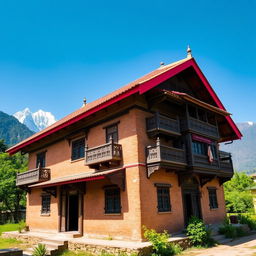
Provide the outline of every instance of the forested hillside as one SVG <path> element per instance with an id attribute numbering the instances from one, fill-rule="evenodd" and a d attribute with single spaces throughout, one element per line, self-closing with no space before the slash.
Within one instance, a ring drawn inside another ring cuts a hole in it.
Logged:
<path id="1" fill-rule="evenodd" d="M 0 112 L 0 139 L 3 139 L 5 143 L 8 147 L 13 145 L 19 142 L 32 135 L 35 132 L 30 131 L 27 127 L 19 122 L 16 118 L 1 111 Z"/>

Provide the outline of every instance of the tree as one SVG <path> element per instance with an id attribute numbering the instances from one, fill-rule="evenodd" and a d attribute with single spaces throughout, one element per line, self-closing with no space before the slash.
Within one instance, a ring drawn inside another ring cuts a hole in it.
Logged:
<path id="1" fill-rule="evenodd" d="M 3 139 L 0 139 L 0 153 L 4 153 L 7 149 L 7 145 L 5 144 Z"/>
<path id="2" fill-rule="evenodd" d="M 0 210 L 3 211 L 7 210 L 13 213 L 14 218 L 15 222 L 19 221 L 17 213 L 18 213 L 22 206 L 25 206 L 26 197 L 25 196 L 26 192 L 22 190 L 16 186 L 16 177 L 17 173 L 24 172 L 27 168 L 28 160 L 27 162 L 27 157 L 20 154 L 15 154 L 17 155 L 10 156 L 6 153 L 0 153 Z"/>
<path id="3" fill-rule="evenodd" d="M 225 195 L 226 207 L 228 212 L 235 212 L 239 213 L 246 212 L 250 211 L 253 207 L 252 194 L 251 196 L 250 188 L 254 183 L 252 179 L 244 173 L 240 173 L 236 172 L 235 173 L 231 180 L 225 183 L 224 186 Z"/>

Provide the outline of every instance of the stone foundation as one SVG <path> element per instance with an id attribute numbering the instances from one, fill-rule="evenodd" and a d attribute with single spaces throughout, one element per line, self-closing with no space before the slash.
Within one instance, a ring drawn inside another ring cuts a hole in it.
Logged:
<path id="1" fill-rule="evenodd" d="M 72 251 L 76 251 L 80 250 L 95 254 L 99 254 L 103 252 L 117 255 L 121 253 L 125 253 L 128 255 L 136 254 L 139 256 L 148 256 L 152 254 L 152 246 L 148 243 L 142 243 L 133 247 L 131 245 L 127 246 L 122 245 L 122 241 L 118 241 L 120 244 L 120 246 L 111 244 L 111 241 L 104 240 L 104 245 L 100 239 L 101 244 L 94 243 L 90 242 L 91 243 L 86 243 L 86 241 L 81 241 L 78 237 L 78 240 L 74 239 L 67 239 L 68 243 L 68 249 Z M 2 233 L 2 237 L 7 238 L 14 238 L 30 245 L 31 247 L 36 245 L 40 242 L 43 242 L 44 239 L 39 237 L 33 236 L 25 233 L 11 232 Z M 181 238 L 176 238 L 174 237 L 170 239 L 170 243 L 178 244 L 184 249 L 190 247 L 190 241 L 187 237 Z"/>

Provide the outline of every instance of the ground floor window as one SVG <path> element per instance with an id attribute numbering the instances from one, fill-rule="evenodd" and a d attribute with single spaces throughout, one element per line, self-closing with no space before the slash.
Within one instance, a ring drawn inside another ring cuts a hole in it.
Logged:
<path id="1" fill-rule="evenodd" d="M 214 209 L 218 208 L 217 196 L 216 189 L 217 188 L 208 188 L 209 199 L 209 203 L 210 209 Z"/>
<path id="2" fill-rule="evenodd" d="M 167 212 L 171 211 L 170 194 L 170 189 L 171 185 L 167 184 L 155 184 L 155 185 L 157 189 L 157 198 L 158 206 L 157 204 L 158 212 Z"/>
<path id="3" fill-rule="evenodd" d="M 120 192 L 120 188 L 118 187 L 106 187 L 105 190 L 105 213 L 108 214 L 114 214 L 121 213 L 121 203 Z"/>
<path id="4" fill-rule="evenodd" d="M 42 197 L 41 213 L 42 214 L 49 214 L 50 212 L 50 206 L 51 196 L 48 194 L 43 194 Z"/>

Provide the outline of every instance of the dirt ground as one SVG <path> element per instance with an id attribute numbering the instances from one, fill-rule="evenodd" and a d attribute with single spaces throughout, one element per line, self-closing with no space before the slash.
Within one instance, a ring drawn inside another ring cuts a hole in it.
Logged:
<path id="1" fill-rule="evenodd" d="M 194 248 L 185 251 L 180 255 L 185 256 L 256 256 L 256 234 L 253 235 L 244 237 L 243 237 L 230 242 L 223 245 L 221 245 L 214 247 L 206 249 L 192 249 Z"/>

